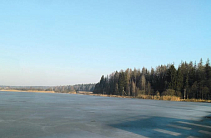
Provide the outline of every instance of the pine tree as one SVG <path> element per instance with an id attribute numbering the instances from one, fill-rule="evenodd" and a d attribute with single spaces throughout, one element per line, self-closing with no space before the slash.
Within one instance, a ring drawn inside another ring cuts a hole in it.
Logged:
<path id="1" fill-rule="evenodd" d="M 146 81 L 145 76 L 146 75 L 142 74 L 141 79 L 141 91 L 142 89 L 145 95 L 146 93 Z"/>
<path id="2" fill-rule="evenodd" d="M 205 75 L 203 63 L 202 59 L 200 59 L 200 61 L 198 65 L 197 78 L 198 76 L 197 80 L 198 79 L 199 95 L 198 94 L 199 98 L 201 98 L 202 100 L 203 96 L 203 89 L 205 81 Z"/>
<path id="3" fill-rule="evenodd" d="M 205 82 L 206 80 L 205 84 L 208 89 L 207 99 L 210 99 L 211 97 L 211 69 L 209 60 L 208 58 L 205 66 Z"/>
<path id="4" fill-rule="evenodd" d="M 175 68 L 174 65 L 171 65 L 167 72 L 167 79 L 168 85 L 168 89 L 171 89 L 176 90 L 176 81 L 177 73 Z"/>
<path id="5" fill-rule="evenodd" d="M 131 72 L 130 74 L 130 69 L 128 69 L 125 71 L 126 81 L 126 95 L 130 96 L 130 76 Z"/>
<path id="6" fill-rule="evenodd" d="M 132 81 L 131 92 L 132 92 L 132 96 L 136 97 L 134 96 L 136 96 L 136 88 L 135 83 L 136 82 Z"/>
<path id="7" fill-rule="evenodd" d="M 124 71 L 120 72 L 119 77 L 118 88 L 119 86 L 118 90 L 119 88 L 119 93 L 122 95 L 124 95 L 125 90 L 127 82 L 126 83 L 126 78 L 124 72 L 122 72 Z"/>
<path id="8" fill-rule="evenodd" d="M 177 75 L 176 86 L 176 90 L 181 92 L 181 91 L 183 88 L 183 75 L 180 68 L 178 68 Z"/>
<path id="9" fill-rule="evenodd" d="M 105 86 L 105 82 L 106 84 L 105 79 L 103 74 L 100 81 L 100 89 L 101 89 L 100 93 L 104 94 Z"/>

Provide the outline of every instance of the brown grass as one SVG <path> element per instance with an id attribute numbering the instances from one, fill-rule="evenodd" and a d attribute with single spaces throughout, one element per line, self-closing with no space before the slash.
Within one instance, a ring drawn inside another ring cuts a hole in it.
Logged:
<path id="1" fill-rule="evenodd" d="M 181 99 L 181 101 L 192 102 L 206 102 L 211 103 L 211 100 L 207 100 L 199 99 Z"/>
<path id="2" fill-rule="evenodd" d="M 161 95 L 160 100 L 176 101 L 181 101 L 180 97 L 174 96 L 162 96 Z"/>
<path id="3" fill-rule="evenodd" d="M 146 99 L 160 100 L 164 100 L 173 101 L 181 101 L 180 98 L 181 97 L 171 96 L 159 96 L 145 95 L 138 95 L 137 98 Z"/>
<path id="4" fill-rule="evenodd" d="M 93 92 L 83 91 L 78 91 L 79 94 L 93 94 Z"/>
<path id="5" fill-rule="evenodd" d="M 68 92 L 68 94 L 76 94 L 76 91 L 72 91 L 74 92 Z"/>

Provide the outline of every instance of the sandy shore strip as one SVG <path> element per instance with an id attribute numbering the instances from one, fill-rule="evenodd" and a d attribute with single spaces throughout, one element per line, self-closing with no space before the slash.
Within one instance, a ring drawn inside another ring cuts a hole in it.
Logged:
<path id="1" fill-rule="evenodd" d="M 45 91 L 31 90 L 25 90 L 27 91 L 19 90 L 0 90 L 1 91 L 14 92 L 31 92 L 44 93 L 56 93 L 53 91 Z"/>

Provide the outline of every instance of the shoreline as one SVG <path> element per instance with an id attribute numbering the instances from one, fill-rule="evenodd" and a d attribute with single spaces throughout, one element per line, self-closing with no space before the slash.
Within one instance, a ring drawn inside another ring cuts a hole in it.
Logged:
<path id="1" fill-rule="evenodd" d="M 91 92 L 85 92 L 83 91 L 78 93 L 74 92 L 69 92 L 65 94 L 70 94 L 87 95 L 93 96 L 108 97 L 124 98 L 139 99 L 143 99 L 156 100 L 171 101 L 188 102 L 196 102 L 207 103 L 211 103 L 211 100 L 194 99 L 179 99 L 177 96 L 175 99 L 175 96 L 160 96 L 156 98 L 153 98 L 157 96 L 152 97 L 148 95 L 142 95 L 137 97 L 129 96 L 112 95 L 102 94 L 94 94 Z M 15 90 L 11 89 L 13 90 L 0 90 L 1 93 L 1 91 L 10 92 L 27 92 L 44 93 L 58 93 L 60 92 L 50 91 L 46 91 L 30 90 Z"/>
<path id="2" fill-rule="evenodd" d="M 178 97 L 174 96 L 160 96 L 156 98 L 151 98 L 147 97 L 150 95 L 142 95 L 137 97 L 129 96 L 112 95 L 102 94 L 85 93 L 84 93 L 78 93 L 76 94 L 83 95 L 98 96 L 105 97 L 109 97 L 124 98 L 139 99 L 143 99 L 154 100 L 169 101 L 185 102 L 196 102 L 207 103 L 211 103 L 211 100 L 194 99 L 179 99 Z M 156 97 L 155 95 L 154 97 Z"/>
<path id="3" fill-rule="evenodd" d="M 30 92 L 43 93 L 56 93 L 53 91 L 45 91 L 31 90 L 0 90 L 0 91 L 13 92 Z"/>

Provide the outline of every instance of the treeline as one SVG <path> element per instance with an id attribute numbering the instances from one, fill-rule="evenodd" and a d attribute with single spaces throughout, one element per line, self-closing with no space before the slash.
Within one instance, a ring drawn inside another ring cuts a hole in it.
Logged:
<path id="1" fill-rule="evenodd" d="M 93 92 L 94 89 L 96 84 L 77 84 L 73 86 L 76 91 L 86 91 Z"/>
<path id="2" fill-rule="evenodd" d="M 58 86 L 0 86 L 0 89 L 7 90 L 19 90 L 26 91 L 30 90 L 43 91 L 53 91 L 61 93 L 75 92 L 80 91 L 84 91 L 93 92 L 94 89 L 96 84 L 77 84 L 75 85 Z"/>
<path id="3" fill-rule="evenodd" d="M 61 86 L 57 86 L 51 87 L 45 90 L 52 91 L 53 91 L 61 93 L 65 93 L 79 91 L 88 91 L 92 92 L 94 90 L 95 86 L 95 84 L 78 84 L 74 85 Z"/>
<path id="4" fill-rule="evenodd" d="M 99 94 L 117 95 L 128 96 L 133 96 L 135 97 L 139 95 L 154 95 L 165 96 L 167 95 L 172 96 L 176 96 L 180 97 L 184 99 L 192 99 L 190 98 L 199 99 L 211 99 L 211 67 L 208 59 L 204 66 L 202 58 L 198 64 L 192 62 L 188 63 L 183 61 L 176 69 L 174 65 L 175 64 L 161 65 L 155 68 L 157 69 L 152 68 L 149 70 L 143 67 L 142 70 L 138 69 L 128 69 L 114 72 L 108 76 L 102 76 L 100 82 L 95 85 L 94 93 Z"/>

